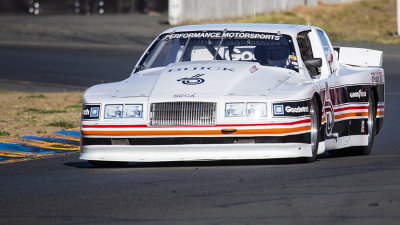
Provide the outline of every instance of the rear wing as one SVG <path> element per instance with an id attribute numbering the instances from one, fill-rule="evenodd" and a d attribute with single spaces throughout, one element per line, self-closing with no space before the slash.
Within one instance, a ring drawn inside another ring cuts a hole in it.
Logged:
<path id="1" fill-rule="evenodd" d="M 374 50 L 362 48 L 342 47 L 334 47 L 335 53 L 337 53 L 337 56 L 339 64 L 345 64 L 354 66 L 365 67 L 382 67 L 383 56 L 383 52 L 381 51 Z"/>

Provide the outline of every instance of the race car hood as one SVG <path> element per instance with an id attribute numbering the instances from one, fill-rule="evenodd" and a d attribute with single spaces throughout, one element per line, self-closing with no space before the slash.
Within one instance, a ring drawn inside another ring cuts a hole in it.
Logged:
<path id="1" fill-rule="evenodd" d="M 114 96 L 122 98 L 137 96 L 148 96 L 154 101 L 160 101 L 177 100 L 177 98 L 192 98 L 201 99 L 216 98 L 227 95 L 234 96 L 236 95 L 241 96 L 265 96 L 296 72 L 291 70 L 275 67 L 270 67 L 262 66 L 258 63 L 252 62 L 206 61 L 208 62 L 187 62 L 171 64 L 164 68 L 160 69 L 151 69 L 139 72 L 121 84 L 114 92 Z"/>

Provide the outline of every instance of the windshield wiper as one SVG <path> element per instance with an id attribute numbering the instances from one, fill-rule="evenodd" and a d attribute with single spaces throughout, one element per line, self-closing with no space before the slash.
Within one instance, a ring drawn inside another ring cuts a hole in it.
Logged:
<path id="1" fill-rule="evenodd" d="M 187 42 L 186 42 L 182 52 L 182 56 L 181 54 L 179 61 L 178 59 L 178 62 L 181 62 L 183 58 L 186 53 L 186 50 L 188 45 L 191 38 L 189 35 Z"/>
<path id="2" fill-rule="evenodd" d="M 135 67 L 134 72 L 135 73 L 139 72 L 145 68 L 144 65 L 140 64 L 139 65 Z"/>
<path id="3" fill-rule="evenodd" d="M 218 53 L 220 49 L 224 39 L 225 35 L 224 35 L 227 31 L 226 27 L 223 32 L 221 40 L 217 49 L 214 55 L 214 59 L 212 60 L 216 60 L 217 54 L 219 57 L 219 53 Z M 221 59 L 223 58 L 221 57 L 220 57 Z"/>

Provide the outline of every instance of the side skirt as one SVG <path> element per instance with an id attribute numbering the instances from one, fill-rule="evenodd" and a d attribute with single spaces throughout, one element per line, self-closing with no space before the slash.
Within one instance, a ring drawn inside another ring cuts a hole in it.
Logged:
<path id="1" fill-rule="evenodd" d="M 329 139 L 325 140 L 325 142 L 326 150 L 330 150 L 346 148 L 354 146 L 367 146 L 368 144 L 368 135 L 352 135 L 350 136 L 344 136 L 333 139 Z"/>

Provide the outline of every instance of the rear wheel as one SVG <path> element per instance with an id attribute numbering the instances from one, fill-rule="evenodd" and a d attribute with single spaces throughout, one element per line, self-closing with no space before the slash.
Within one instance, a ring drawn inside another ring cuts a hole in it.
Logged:
<path id="1" fill-rule="evenodd" d="M 313 156 L 304 158 L 305 163 L 306 162 L 314 162 L 317 156 L 318 149 L 320 137 L 320 129 L 321 123 L 319 115 L 320 115 L 320 111 L 319 110 L 317 101 L 315 97 L 312 100 L 310 108 L 311 129 L 310 132 L 310 142 L 312 154 L 312 155 Z"/>
<path id="2" fill-rule="evenodd" d="M 368 102 L 368 119 L 367 123 L 368 129 L 368 144 L 367 146 L 363 146 L 355 147 L 354 149 L 357 154 L 364 155 L 369 155 L 371 152 L 374 141 L 374 140 L 376 133 L 376 105 L 374 96 L 372 90 L 369 95 Z"/>

